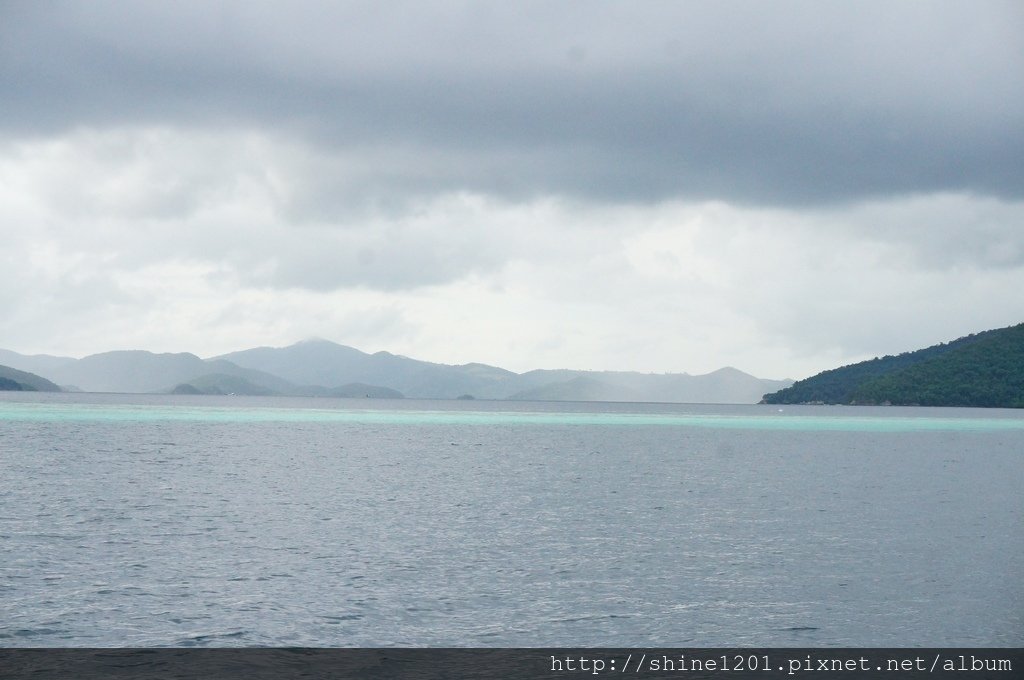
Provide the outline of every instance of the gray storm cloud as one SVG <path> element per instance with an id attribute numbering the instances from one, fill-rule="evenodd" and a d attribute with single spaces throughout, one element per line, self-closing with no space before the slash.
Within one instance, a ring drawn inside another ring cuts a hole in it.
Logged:
<path id="1" fill-rule="evenodd" d="M 1013 2 L 888 3 L 518 3 L 506 6 L 483 3 L 89 3 L 6 3 L 0 18 L 0 124 L 8 134 L 47 134 L 80 126 L 173 125 L 229 129 L 269 127 L 352 159 L 364 169 L 332 189 L 349 203 L 370 196 L 379 201 L 411 192 L 475 191 L 514 198 L 555 193 L 601 200 L 723 199 L 741 203 L 799 204 L 839 202 L 897 194 L 960 190 L 1018 199 L 1024 191 L 1024 42 L 1024 10 Z M 314 192 L 309 198 L 315 204 L 329 199 Z"/>
<path id="2" fill-rule="evenodd" d="M 110 337 L 133 347 L 215 354 L 254 344 L 283 344 L 314 335 L 445 361 L 479 360 L 529 369 L 540 365 L 689 371 L 733 364 L 773 377 L 794 376 L 873 354 L 909 349 L 1019 320 L 1024 251 L 1024 10 L 1016 1 L 874 2 L 241 2 L 4 2 L 0 9 L 0 331 L 12 349 L 74 353 L 111 349 Z"/>

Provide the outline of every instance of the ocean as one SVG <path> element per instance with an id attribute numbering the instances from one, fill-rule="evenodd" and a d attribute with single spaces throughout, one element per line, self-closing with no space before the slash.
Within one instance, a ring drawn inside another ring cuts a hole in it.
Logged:
<path id="1" fill-rule="evenodd" d="M 0 647 L 207 646 L 708 647 L 927 646 L 1024 646 L 1024 412 L 1007 410 L 383 400 L 0 393 Z"/>

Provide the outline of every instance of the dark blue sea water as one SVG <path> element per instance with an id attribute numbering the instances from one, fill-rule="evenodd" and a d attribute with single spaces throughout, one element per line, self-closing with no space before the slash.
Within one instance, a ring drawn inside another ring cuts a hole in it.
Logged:
<path id="1" fill-rule="evenodd" d="M 446 402 L 111 395 L 5 395 L 0 398 L 0 646 L 273 645 L 336 646 L 1024 646 L 1024 412 L 953 409 Z"/>

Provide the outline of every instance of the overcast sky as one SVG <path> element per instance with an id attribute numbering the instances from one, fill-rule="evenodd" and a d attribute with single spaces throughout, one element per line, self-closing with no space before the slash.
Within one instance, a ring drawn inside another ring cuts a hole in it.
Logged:
<path id="1" fill-rule="evenodd" d="M 702 373 L 729 365 L 765 378 L 801 378 L 835 365 L 920 347 L 1024 320 L 1024 10 L 1020 1 L 864 2 L 254 2 L 5 2 L 0 6 L 0 348 L 73 356 L 130 348 L 212 355 L 259 345 L 280 346 L 311 337 L 447 363 L 483 362 L 517 370 L 558 367 Z"/>

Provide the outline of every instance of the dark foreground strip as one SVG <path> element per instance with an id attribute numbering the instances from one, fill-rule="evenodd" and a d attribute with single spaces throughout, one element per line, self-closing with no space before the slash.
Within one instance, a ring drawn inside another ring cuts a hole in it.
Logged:
<path id="1" fill-rule="evenodd" d="M 142 679 L 303 680 L 363 678 L 428 679 L 615 677 L 708 678 L 745 680 L 798 678 L 837 679 L 971 678 L 1024 679 L 1024 648 L 917 649 L 909 648 L 646 649 L 608 648 L 455 649 L 179 648 L 82 649 L 76 648 L 0 649 L 0 676 L 3 680 Z"/>

